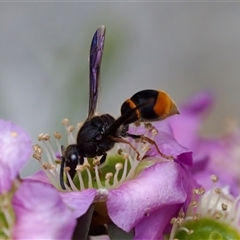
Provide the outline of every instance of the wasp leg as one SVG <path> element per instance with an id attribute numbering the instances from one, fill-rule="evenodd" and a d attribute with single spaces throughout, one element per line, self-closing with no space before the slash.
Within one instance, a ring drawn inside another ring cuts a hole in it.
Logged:
<path id="1" fill-rule="evenodd" d="M 130 134 L 128 133 L 127 135 L 132 138 L 135 139 L 139 139 L 141 141 L 147 141 L 149 144 L 154 145 L 157 151 L 163 158 L 168 159 L 173 159 L 173 156 L 168 156 L 162 153 L 158 147 L 155 141 L 150 138 L 143 135 L 138 135 Z"/>
<path id="2" fill-rule="evenodd" d="M 116 137 L 112 137 L 110 138 L 116 142 L 124 143 L 129 145 L 135 152 L 137 155 L 137 160 L 140 160 L 140 155 L 138 151 L 128 140 L 121 138 Z"/>

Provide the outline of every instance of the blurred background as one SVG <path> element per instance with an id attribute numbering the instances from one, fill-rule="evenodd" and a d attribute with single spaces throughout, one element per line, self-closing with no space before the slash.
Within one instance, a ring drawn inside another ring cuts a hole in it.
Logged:
<path id="1" fill-rule="evenodd" d="M 68 117 L 73 124 L 84 121 L 88 110 L 88 89 L 89 85 L 88 72 L 88 58 L 91 39 L 96 29 L 102 25 L 106 26 L 106 40 L 101 72 L 101 97 L 99 107 L 99 112 L 107 112 L 117 117 L 122 102 L 139 90 L 149 88 L 166 90 L 178 105 L 185 101 L 196 92 L 208 89 L 212 91 L 216 97 L 215 105 L 211 115 L 204 124 L 202 131 L 206 135 L 220 135 L 228 119 L 240 119 L 239 101 L 240 77 L 240 7 L 239 3 L 196 2 L 192 3 L 184 2 L 141 3 L 81 2 L 58 2 L 12 3 L 0 3 L 0 28 L 1 32 L 0 47 L 0 118 L 8 119 L 25 128 L 31 135 L 33 142 L 37 143 L 37 137 L 39 133 L 43 132 L 52 134 L 55 129 L 64 134 L 64 127 L 60 124 L 63 118 Z M 38 163 L 33 160 L 24 169 L 22 174 L 26 175 L 39 169 Z"/>

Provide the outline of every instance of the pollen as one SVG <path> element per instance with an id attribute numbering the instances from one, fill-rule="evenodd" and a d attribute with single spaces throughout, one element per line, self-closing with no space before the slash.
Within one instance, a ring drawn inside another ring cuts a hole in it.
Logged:
<path id="1" fill-rule="evenodd" d="M 115 165 L 115 169 L 118 171 L 122 169 L 123 168 L 123 164 L 122 163 L 118 163 Z"/>
<path id="2" fill-rule="evenodd" d="M 227 209 L 227 204 L 222 203 L 221 206 L 223 211 L 226 211 Z"/>
<path id="3" fill-rule="evenodd" d="M 106 181 L 107 180 L 109 180 L 113 177 L 113 173 L 112 172 L 108 172 L 105 176 Z"/>
<path id="4" fill-rule="evenodd" d="M 55 131 L 54 133 L 54 137 L 59 140 L 60 138 L 61 140 L 61 134 L 59 132 Z"/>
<path id="5" fill-rule="evenodd" d="M 198 207 L 196 206 L 198 205 L 196 200 L 195 200 L 190 204 L 194 207 Z"/>
<path id="6" fill-rule="evenodd" d="M 67 130 L 69 131 L 67 132 L 72 132 L 74 129 L 74 125 L 69 125 L 71 126 L 68 126 Z"/>
<path id="7" fill-rule="evenodd" d="M 66 118 L 62 120 L 62 124 L 64 125 L 68 125 L 69 124 L 69 120 Z"/>
<path id="8" fill-rule="evenodd" d="M 218 177 L 215 175 L 211 175 L 211 179 L 213 182 L 217 182 L 218 181 Z"/>
<path id="9" fill-rule="evenodd" d="M 84 169 L 85 171 L 85 167 L 82 165 L 77 165 L 76 169 L 74 169 L 78 172 L 83 172 Z"/>

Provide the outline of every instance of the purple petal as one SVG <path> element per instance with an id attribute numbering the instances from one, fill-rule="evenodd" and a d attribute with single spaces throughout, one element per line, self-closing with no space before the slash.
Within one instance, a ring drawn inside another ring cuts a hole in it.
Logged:
<path id="1" fill-rule="evenodd" d="M 88 189 L 78 192 L 61 192 L 60 194 L 62 198 L 66 205 L 67 205 L 72 209 L 73 209 L 75 217 L 77 218 L 83 215 L 88 209 L 91 204 L 92 204 L 97 193 L 97 190 L 95 189 Z"/>
<path id="2" fill-rule="evenodd" d="M 42 182 L 45 183 L 51 184 L 48 178 L 43 170 L 40 170 L 38 171 L 32 175 L 24 179 L 29 179 Z"/>
<path id="3" fill-rule="evenodd" d="M 109 215 L 113 222 L 119 227 L 128 232 L 139 223 L 155 212 L 157 210 L 164 207 L 179 205 L 184 203 L 188 197 L 187 194 L 189 191 L 183 183 L 182 179 L 185 175 L 185 171 L 178 163 L 171 161 L 164 162 L 158 163 L 146 169 L 135 179 L 122 184 L 117 190 L 109 190 L 107 205 Z"/>
<path id="4" fill-rule="evenodd" d="M 66 205 L 70 207 L 73 210 L 75 218 L 77 218 L 83 215 L 88 209 L 93 202 L 95 197 L 97 194 L 97 190 L 95 189 L 87 189 L 82 191 L 76 192 L 59 192 L 59 193 Z M 27 179 L 35 181 L 38 181 L 49 184 L 52 186 L 43 170 L 40 170 L 33 175 L 27 178 Z"/>
<path id="5" fill-rule="evenodd" d="M 0 120 L 0 174 L 1 178 L 0 185 L 0 194 L 5 191 L 9 191 L 12 185 L 12 182 L 16 177 L 23 166 L 28 160 L 32 152 L 32 144 L 29 136 L 27 132 L 20 127 L 16 125 L 11 122 L 3 120 Z"/>
<path id="6" fill-rule="evenodd" d="M 155 137 L 155 141 L 157 145 L 161 152 L 168 156 L 172 156 L 177 157 L 177 160 L 182 163 L 186 164 L 190 166 L 192 165 L 192 152 L 178 143 L 174 138 L 173 135 L 167 134 L 169 133 L 159 132 L 157 136 Z M 154 146 L 145 154 L 148 156 L 154 156 L 158 155 L 158 153 L 155 147 Z"/>
<path id="7" fill-rule="evenodd" d="M 188 112 L 194 115 L 198 114 L 202 114 L 204 113 L 212 107 L 214 99 L 214 96 L 212 92 L 210 91 L 201 91 L 203 92 L 199 92 L 196 94 L 191 98 L 187 100 L 187 102 L 180 107 L 180 112 L 185 111 L 183 112 Z"/>
<path id="8" fill-rule="evenodd" d="M 13 232 L 13 238 L 16 239 L 71 239 L 72 234 L 75 226 L 76 225 L 76 221 L 73 213 L 64 203 L 56 190 L 48 184 L 45 184 L 40 182 L 24 181 L 19 188 L 13 198 L 13 206 L 16 220 Z"/>
<path id="9" fill-rule="evenodd" d="M 141 221 L 135 228 L 135 233 L 134 240 L 146 240 L 144 239 L 153 240 L 157 239 L 159 240 L 163 240 L 163 233 L 166 226 L 171 220 L 173 216 L 177 215 L 177 214 L 180 209 L 182 205 L 180 204 L 175 204 L 177 205 L 169 206 L 164 206 L 164 207 L 157 210 L 152 214 Z"/>
<path id="10" fill-rule="evenodd" d="M 169 119 L 168 120 L 172 128 L 173 134 L 177 142 L 179 142 L 182 146 L 186 147 L 191 150 L 193 150 L 196 146 L 198 144 L 197 139 L 198 133 L 201 123 L 200 118 L 195 115 L 192 115 L 188 113 L 182 114 L 174 116 Z"/>

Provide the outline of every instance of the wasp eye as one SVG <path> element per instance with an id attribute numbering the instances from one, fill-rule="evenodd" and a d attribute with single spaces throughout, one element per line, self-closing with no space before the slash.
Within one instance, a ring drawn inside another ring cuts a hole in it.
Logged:
<path id="1" fill-rule="evenodd" d="M 70 153 L 69 160 L 72 162 L 77 161 L 78 160 L 78 156 L 77 153 L 72 153 L 71 155 Z"/>

